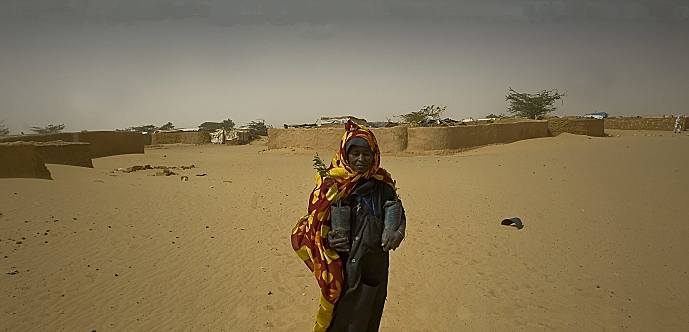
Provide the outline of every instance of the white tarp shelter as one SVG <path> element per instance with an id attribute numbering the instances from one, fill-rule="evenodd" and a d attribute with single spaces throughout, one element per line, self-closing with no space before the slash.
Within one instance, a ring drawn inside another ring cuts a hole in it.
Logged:
<path id="1" fill-rule="evenodd" d="M 241 129 L 219 129 L 214 132 L 210 132 L 211 139 L 211 143 L 216 144 L 245 144 L 251 141 L 251 135 L 249 130 Z"/>

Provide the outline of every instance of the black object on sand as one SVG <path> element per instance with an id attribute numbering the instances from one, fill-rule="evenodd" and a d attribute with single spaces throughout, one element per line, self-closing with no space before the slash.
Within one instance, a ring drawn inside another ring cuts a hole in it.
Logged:
<path id="1" fill-rule="evenodd" d="M 511 218 L 502 220 L 501 225 L 510 225 L 515 224 L 513 225 L 519 229 L 521 229 L 523 228 L 523 224 L 520 218 L 514 217 L 515 218 Z"/>

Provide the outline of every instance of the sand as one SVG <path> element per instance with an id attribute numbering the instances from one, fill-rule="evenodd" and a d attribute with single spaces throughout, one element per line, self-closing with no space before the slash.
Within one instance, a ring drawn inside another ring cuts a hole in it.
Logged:
<path id="1" fill-rule="evenodd" d="M 380 331 L 684 331 L 689 324 L 689 240 L 689 207 L 689 136 L 666 132 L 608 131 L 613 137 L 592 138 L 567 134 L 486 147 L 450 156 L 383 155 L 382 162 L 397 180 L 408 217 L 408 237 L 391 256 L 389 295 Z M 307 196 L 313 185 L 312 151 L 287 149 L 266 151 L 265 141 L 245 146 L 175 146 L 147 149 L 145 155 L 124 155 L 93 159 L 94 169 L 48 164 L 54 180 L 0 178 L 0 331 L 308 331 L 312 326 L 319 293 L 315 280 L 290 247 L 289 230 L 306 210 Z M 143 164 L 175 166 L 195 164 L 194 170 L 176 170 L 177 176 L 148 176 L 157 170 L 108 174 L 112 169 Z M 525 222 L 523 230 L 499 225 L 503 218 L 518 216 Z M 323 156 L 331 156 L 333 151 L 318 151 Z"/>

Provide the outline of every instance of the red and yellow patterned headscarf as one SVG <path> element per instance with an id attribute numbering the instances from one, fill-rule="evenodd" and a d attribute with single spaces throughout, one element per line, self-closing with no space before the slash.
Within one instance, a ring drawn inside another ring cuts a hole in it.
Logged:
<path id="1" fill-rule="evenodd" d="M 308 210 L 308 214 L 299 219 L 292 231 L 291 239 L 292 247 L 313 273 L 316 278 L 320 288 L 320 304 L 316 317 L 315 332 L 326 331 L 332 320 L 334 305 L 339 299 L 344 281 L 342 261 L 337 253 L 329 248 L 327 241 L 327 234 L 331 227 L 330 218 L 330 205 L 335 203 L 347 197 L 361 179 L 368 179 L 372 177 L 390 185 L 395 185 L 387 170 L 380 168 L 380 151 L 375 137 L 371 131 L 364 126 L 348 121 L 345 126 L 346 131 L 342 138 L 339 150 L 334 157 L 328 171 L 329 176 L 323 178 L 317 173 L 315 177 L 316 186 L 310 196 Z M 346 142 L 355 137 L 360 137 L 366 139 L 374 155 L 371 169 L 366 174 L 359 174 L 350 168 L 345 148 Z"/>

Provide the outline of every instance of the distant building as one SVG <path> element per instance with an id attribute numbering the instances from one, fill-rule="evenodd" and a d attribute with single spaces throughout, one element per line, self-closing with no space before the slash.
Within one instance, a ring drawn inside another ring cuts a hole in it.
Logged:
<path id="1" fill-rule="evenodd" d="M 584 118 L 603 119 L 608 117 L 609 116 L 608 113 L 604 112 L 593 112 L 595 113 L 590 113 L 583 116 Z"/>
<path id="2" fill-rule="evenodd" d="M 367 125 L 367 120 L 363 119 L 352 116 L 339 116 L 335 117 L 322 117 L 316 121 L 316 126 L 338 126 L 346 123 L 350 120 L 358 124 Z"/>

